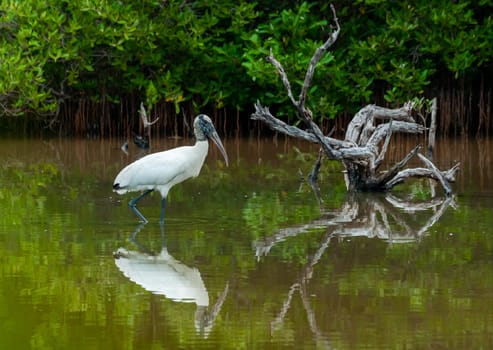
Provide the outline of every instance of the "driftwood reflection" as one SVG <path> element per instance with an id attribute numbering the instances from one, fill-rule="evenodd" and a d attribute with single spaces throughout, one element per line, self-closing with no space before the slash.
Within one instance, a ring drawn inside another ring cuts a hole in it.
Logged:
<path id="1" fill-rule="evenodd" d="M 128 250 L 122 247 L 113 253 L 117 267 L 128 279 L 154 294 L 160 295 L 177 302 L 191 302 L 196 304 L 195 321 L 196 331 L 204 337 L 208 336 L 220 311 L 228 293 L 229 287 L 228 282 L 214 305 L 210 306 L 209 295 L 203 281 L 199 270 L 195 267 L 189 267 L 169 254 L 165 244 L 164 229 L 161 225 L 162 245 L 160 253 L 153 253 L 138 241 L 136 237 L 145 224 L 140 224 L 129 238 L 140 250 Z"/>
<path id="2" fill-rule="evenodd" d="M 337 237 L 351 237 L 364 236 L 386 240 L 392 243 L 417 241 L 433 225 L 437 222 L 449 206 L 455 207 L 454 197 L 434 198 L 428 201 L 419 203 L 403 200 L 389 193 L 384 195 L 362 194 L 349 194 L 346 200 L 340 208 L 331 210 L 325 210 L 321 201 L 319 201 L 322 213 L 321 217 L 308 223 L 280 229 L 275 234 L 253 243 L 258 258 L 269 253 L 272 247 L 276 244 L 283 241 L 289 237 L 295 236 L 316 229 L 326 228 L 327 232 Z M 429 210 L 433 212 L 428 220 L 418 228 L 412 228 L 409 222 L 411 214 Z M 317 191 L 315 186 L 315 195 Z"/>
<path id="3" fill-rule="evenodd" d="M 454 197 L 434 198 L 426 202 L 417 203 L 403 200 L 391 194 L 379 196 L 350 194 L 341 208 L 332 210 L 323 210 L 320 218 L 308 223 L 282 229 L 270 236 L 258 241 L 254 245 L 258 260 L 262 255 L 267 255 L 273 246 L 291 237 L 308 232 L 314 229 L 325 228 L 325 233 L 322 238 L 319 247 L 313 256 L 308 257 L 308 262 L 302 267 L 297 279 L 289 287 L 287 295 L 277 316 L 271 323 L 271 333 L 274 333 L 282 327 L 285 317 L 289 310 L 293 298 L 299 294 L 315 341 L 319 348 L 332 349 L 329 338 L 321 332 L 309 299 L 307 288 L 313 274 L 314 267 L 323 255 L 333 238 L 338 238 L 363 236 L 382 239 L 392 243 L 414 242 L 419 240 L 440 218 L 449 206 L 455 207 Z M 432 211 L 428 219 L 423 219 L 424 223 L 417 228 L 412 227 L 409 218 L 414 216 L 417 212 Z M 316 185 L 313 189 L 322 209 L 323 207 Z"/>
<path id="4" fill-rule="evenodd" d="M 281 328 L 285 317 L 290 307 L 292 299 L 296 292 L 298 292 L 302 301 L 302 303 L 306 313 L 310 328 L 313 334 L 318 347 L 328 349 L 332 349 L 329 339 L 320 330 L 318 326 L 314 311 L 311 306 L 309 299 L 309 294 L 307 291 L 307 286 L 313 274 L 313 268 L 318 262 L 331 242 L 330 241 L 333 236 L 333 233 L 326 233 L 322 239 L 319 248 L 313 256 L 309 258 L 307 263 L 301 269 L 298 279 L 290 286 L 288 294 L 279 313 L 271 323 L 271 335 Z"/>

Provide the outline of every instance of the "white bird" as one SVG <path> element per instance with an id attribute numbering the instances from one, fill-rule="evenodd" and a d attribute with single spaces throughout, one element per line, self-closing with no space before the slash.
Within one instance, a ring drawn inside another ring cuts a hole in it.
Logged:
<path id="1" fill-rule="evenodd" d="M 210 118 L 204 114 L 199 114 L 194 121 L 194 131 L 196 142 L 194 146 L 184 146 L 157 153 L 150 154 L 128 165 L 116 176 L 113 186 L 114 191 L 120 194 L 136 191 L 143 191 L 140 195 L 130 201 L 129 206 L 134 213 L 145 223 L 149 222 L 140 212 L 136 207 L 136 203 L 145 196 L 155 190 L 159 191 L 162 197 L 160 223 L 164 223 L 164 214 L 167 196 L 171 187 L 189 178 L 198 176 L 207 155 L 209 144 L 207 138 L 210 138 L 216 145 L 222 154 L 228 166 L 228 156 Z"/>

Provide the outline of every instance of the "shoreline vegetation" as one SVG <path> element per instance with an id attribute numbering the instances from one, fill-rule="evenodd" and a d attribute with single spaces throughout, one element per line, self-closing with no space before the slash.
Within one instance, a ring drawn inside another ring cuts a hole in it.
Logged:
<path id="1" fill-rule="evenodd" d="M 68 137 L 100 137 L 105 138 L 130 136 L 134 133 L 140 134 L 143 130 L 138 111 L 139 101 L 130 99 L 117 104 L 109 102 L 104 103 L 85 100 L 76 101 L 72 106 L 61 107 L 62 112 L 54 122 L 38 116 L 26 115 L 11 117 L 0 117 L 0 134 L 7 135 L 41 136 L 46 135 Z M 444 87 L 439 87 L 437 102 L 437 134 L 445 136 L 489 136 L 493 131 L 491 104 L 491 88 L 478 91 L 469 90 L 467 91 Z M 268 127 L 250 119 L 254 106 L 248 108 L 231 110 L 227 108 L 204 108 L 199 111 L 206 111 L 218 127 L 218 131 L 223 135 L 230 137 L 271 136 L 273 132 Z M 152 129 L 152 135 L 156 137 L 175 136 L 186 137 L 191 135 L 188 125 L 197 113 L 191 103 L 183 104 L 179 113 L 175 113 L 174 104 L 167 102 L 158 102 L 150 111 L 151 117 L 160 119 Z M 335 131 L 335 135 L 343 134 L 354 115 L 345 112 L 332 119 L 324 119 L 319 122 L 320 128 L 325 134 Z M 294 116 L 281 116 L 282 119 L 289 120 Z M 390 106 L 386 102 L 382 106 Z"/>
<path id="2" fill-rule="evenodd" d="M 21 2 L 8 2 L 0 12 L 0 134 L 32 135 L 45 134 L 79 137 L 107 137 L 126 136 L 142 132 L 138 108 L 143 102 L 152 119 L 159 118 L 152 134 L 186 136 L 187 126 L 198 112 L 210 115 L 221 134 L 229 137 L 271 134 L 269 130 L 250 119 L 256 101 L 269 106 L 283 121 L 292 122 L 297 118 L 289 108 L 281 80 L 272 80 L 273 68 L 265 59 L 271 51 L 286 68 L 288 77 L 302 76 L 314 50 L 320 45 L 331 26 L 331 4 L 306 1 L 285 1 L 281 3 L 221 0 L 212 6 L 208 1 L 163 1 L 148 0 L 123 3 L 116 1 L 74 3 L 63 0 L 29 0 Z M 492 130 L 492 104 L 493 48 L 490 43 L 493 30 L 493 3 L 486 1 L 478 3 L 464 0 L 438 3 L 421 0 L 412 4 L 370 0 L 333 0 L 341 25 L 341 34 L 336 45 L 321 59 L 314 76 L 307 102 L 323 132 L 343 132 L 356 112 L 367 103 L 394 108 L 413 98 L 437 99 L 437 133 L 443 135 L 489 135 Z M 295 95 L 301 90 L 302 83 L 293 79 L 293 91 Z"/>

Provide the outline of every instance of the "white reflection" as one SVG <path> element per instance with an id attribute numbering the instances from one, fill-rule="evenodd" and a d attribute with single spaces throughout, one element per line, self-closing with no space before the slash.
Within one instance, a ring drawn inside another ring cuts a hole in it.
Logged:
<path id="1" fill-rule="evenodd" d="M 154 294 L 163 295 L 172 300 L 182 302 L 193 302 L 200 306 L 209 306 L 209 297 L 206 289 L 198 269 L 189 267 L 169 255 L 165 247 L 158 255 L 153 256 L 136 251 L 130 251 L 120 247 L 114 254 L 115 258 L 115 263 L 122 273 L 128 278 Z"/>
<path id="2" fill-rule="evenodd" d="M 209 310 L 209 295 L 203 281 L 199 270 L 195 267 L 189 267 L 169 254 L 164 243 L 164 232 L 162 232 L 163 238 L 163 245 L 159 254 L 154 254 L 134 239 L 136 235 L 145 225 L 140 224 L 131 236 L 131 240 L 138 246 L 141 251 L 128 250 L 122 247 L 114 251 L 115 264 L 125 277 L 149 291 L 155 294 L 160 295 L 177 302 L 184 302 L 195 303 L 197 307 L 195 315 L 195 325 L 196 331 L 206 337 L 208 336 L 225 299 L 229 288 L 227 283 L 216 303 Z"/>

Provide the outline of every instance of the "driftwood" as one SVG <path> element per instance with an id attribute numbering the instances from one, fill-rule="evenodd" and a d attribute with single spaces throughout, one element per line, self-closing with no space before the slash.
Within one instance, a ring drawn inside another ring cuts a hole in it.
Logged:
<path id="1" fill-rule="evenodd" d="M 143 127 L 143 135 L 138 134 L 134 133 L 134 142 L 138 147 L 142 149 L 146 149 L 150 148 L 150 138 L 151 136 L 150 127 L 158 121 L 160 117 L 157 117 L 154 121 L 150 122 L 148 118 L 146 110 L 143 103 L 141 101 L 140 108 L 140 112 L 139 112 L 141 119 Z"/>
<path id="2" fill-rule="evenodd" d="M 261 105 L 258 101 L 255 105 L 255 112 L 251 115 L 252 119 L 261 121 L 273 130 L 290 136 L 319 144 L 328 159 L 341 161 L 345 168 L 345 180 L 348 191 L 368 191 L 385 192 L 390 190 L 396 185 L 411 177 L 423 177 L 438 181 L 442 186 L 446 195 L 451 195 L 452 191 L 449 183 L 455 181 L 455 174 L 459 168 L 459 164 L 446 171 L 441 171 L 431 162 L 434 147 L 436 126 L 436 98 L 432 108 L 432 119 L 429 131 L 428 158 L 419 153 L 421 146 L 419 145 L 411 151 L 400 161 L 383 173 L 379 168 L 383 162 L 393 134 L 397 133 L 416 134 L 423 134 L 427 129 L 425 119 L 421 125 L 413 116 L 416 111 L 415 103 L 409 102 L 400 108 L 394 109 L 386 108 L 373 105 L 368 105 L 355 114 L 347 128 L 344 140 L 340 140 L 324 135 L 318 126 L 313 120 L 311 110 L 305 106 L 308 89 L 311 83 L 316 66 L 328 49 L 337 39 L 340 29 L 335 9 L 331 6 L 335 28 L 324 43 L 315 52 L 309 64 L 298 100 L 295 99 L 288 77 L 281 63 L 276 59 L 271 51 L 267 59 L 278 71 L 289 98 L 295 107 L 299 117 L 306 124 L 306 130 L 285 123 L 270 113 L 269 108 Z M 404 169 L 408 162 L 417 155 L 427 168 Z M 320 167 L 321 157 L 319 157 L 309 178 L 313 180 L 317 178 L 317 172 Z"/>
<path id="3" fill-rule="evenodd" d="M 152 122 L 148 118 L 146 110 L 143 103 L 141 101 L 139 114 L 140 116 L 140 120 L 142 121 L 143 133 L 142 135 L 139 133 L 132 131 L 134 138 L 133 143 L 139 148 L 143 150 L 149 151 L 150 147 L 150 143 L 151 136 L 150 127 L 158 121 L 159 117 L 155 118 Z M 121 150 L 128 156 L 128 139 L 121 145 Z"/>

